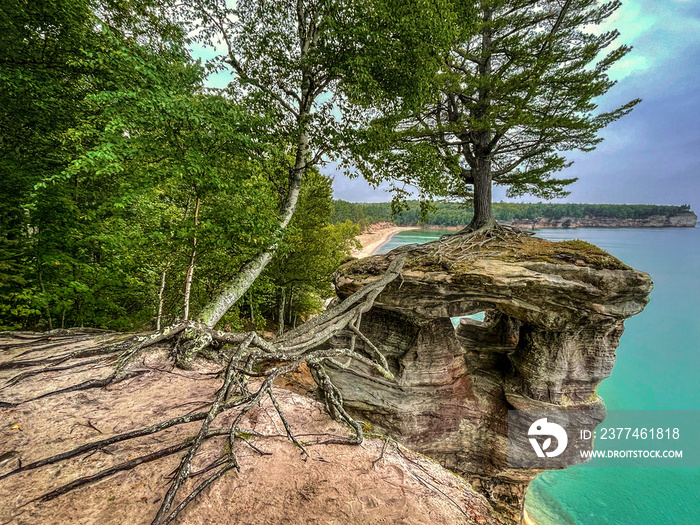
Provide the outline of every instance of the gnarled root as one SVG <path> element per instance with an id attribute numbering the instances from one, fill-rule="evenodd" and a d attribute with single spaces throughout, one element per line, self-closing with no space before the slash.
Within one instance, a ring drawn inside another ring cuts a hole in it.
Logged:
<path id="1" fill-rule="evenodd" d="M 466 228 L 454 234 L 443 235 L 437 242 L 429 244 L 426 248 L 426 255 L 439 258 L 449 255 L 450 260 L 457 261 L 468 260 L 476 256 L 483 250 L 487 250 L 493 254 L 503 253 L 498 249 L 510 249 L 513 243 L 522 243 L 524 238 L 531 236 L 532 234 L 510 226 L 493 223 L 474 229 Z"/>
<path id="2" fill-rule="evenodd" d="M 342 395 L 323 368 L 329 361 L 337 366 L 338 360 L 362 362 L 386 378 L 394 378 L 382 353 L 360 330 L 360 319 L 384 288 L 400 275 L 406 256 L 398 253 L 383 276 L 310 321 L 272 341 L 265 340 L 256 333 L 227 333 L 209 329 L 197 323 L 181 323 L 150 335 L 133 337 L 126 340 L 66 354 L 50 359 L 17 360 L 22 365 L 15 368 L 34 368 L 10 379 L 8 388 L 30 377 L 72 367 L 74 360 L 76 368 L 96 362 L 85 358 L 97 357 L 101 364 L 111 361 L 112 373 L 103 378 L 87 380 L 73 386 L 45 394 L 41 397 L 100 387 L 150 371 L 133 367 L 137 357 L 147 348 L 164 343 L 171 343 L 171 355 L 178 366 L 188 366 L 196 356 L 212 350 L 227 358 L 221 386 L 204 410 L 179 416 L 120 434 L 94 441 L 55 455 L 23 465 L 4 475 L 0 479 L 79 457 L 145 436 L 154 435 L 172 427 L 202 421 L 197 435 L 183 443 L 171 445 L 70 482 L 32 500 L 48 501 L 95 481 L 148 462 L 185 452 L 172 476 L 169 488 L 152 523 L 156 525 L 171 523 L 183 509 L 209 486 L 229 471 L 238 469 L 236 449 L 241 443 L 263 454 L 249 439 L 255 432 L 241 428 L 245 417 L 268 396 L 283 423 L 288 438 L 308 457 L 304 446 L 296 437 L 272 389 L 275 380 L 305 364 L 310 368 L 329 412 L 334 418 L 347 424 L 353 430 L 353 436 L 346 439 L 335 438 L 321 443 L 360 444 L 363 438 L 362 426 L 344 409 Z M 192 472 L 192 462 L 203 443 L 217 436 L 228 436 L 228 444 L 220 457 L 198 472 Z M 337 348 L 329 342 L 343 330 L 348 330 L 352 340 L 349 348 Z M 178 496 L 185 481 L 204 474 L 209 474 L 182 499 Z M 236 411 L 232 423 L 222 428 L 212 427 L 218 415 L 228 411 Z M 357 350 L 355 340 L 362 341 L 367 352 Z M 248 378 L 260 378 L 249 383 Z"/>

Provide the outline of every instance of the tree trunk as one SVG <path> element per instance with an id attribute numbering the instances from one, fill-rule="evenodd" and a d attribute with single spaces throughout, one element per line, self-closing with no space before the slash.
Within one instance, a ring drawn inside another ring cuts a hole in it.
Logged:
<path id="1" fill-rule="evenodd" d="M 46 295 L 46 291 L 43 282 L 41 269 L 41 265 L 39 256 L 37 256 L 38 274 L 39 281 L 41 290 L 43 295 L 46 299 L 46 310 L 49 327 L 49 330 L 53 330 L 53 326 L 51 316 L 48 297 Z"/>
<path id="2" fill-rule="evenodd" d="M 492 164 L 492 151 L 491 141 L 494 133 L 486 127 L 480 131 L 476 132 L 473 147 L 471 172 L 474 193 L 473 198 L 474 217 L 466 230 L 472 231 L 495 226 L 496 222 L 493 214 L 492 201 L 492 176 L 491 172 Z M 472 116 L 476 122 L 490 119 L 491 94 L 490 77 L 492 77 L 492 29 L 489 23 L 492 19 L 491 9 L 485 8 L 483 15 L 485 26 L 481 36 L 482 40 L 481 48 L 482 52 L 481 60 L 478 66 L 478 74 L 482 80 L 478 95 L 478 103 Z"/>
<path id="3" fill-rule="evenodd" d="M 166 279 L 167 271 L 170 265 L 170 262 L 168 262 L 162 273 L 161 284 L 158 295 L 158 305 L 156 323 L 156 330 L 159 331 L 161 326 L 162 315 L 163 303 L 163 297 L 166 283 Z"/>
<path id="4" fill-rule="evenodd" d="M 261 252 L 252 259 L 245 263 L 221 294 L 212 301 L 205 307 L 200 315 L 200 321 L 210 328 L 214 327 L 221 318 L 247 291 L 270 261 L 278 248 L 279 242 L 275 240 L 265 251 Z M 307 163 L 309 139 L 305 117 L 302 121 L 303 129 L 298 140 L 295 164 L 289 173 L 290 183 L 286 198 L 283 203 L 279 217 L 280 224 L 277 230 L 277 236 L 281 236 L 290 222 L 296 207 Z"/>
<path id="5" fill-rule="evenodd" d="M 294 289 L 293 285 L 290 285 L 289 292 L 288 313 L 289 311 L 288 317 L 289 315 L 289 323 L 291 326 L 292 322 L 292 318 L 293 298 Z"/>
<path id="6" fill-rule="evenodd" d="M 277 335 L 279 336 L 283 335 L 284 331 L 285 322 L 284 318 L 285 310 L 285 288 L 281 286 L 280 291 L 280 297 L 278 305 L 278 331 Z"/>
<path id="7" fill-rule="evenodd" d="M 189 319 L 189 308 L 191 287 L 193 278 L 193 274 L 196 255 L 197 240 L 196 235 L 196 227 L 198 224 L 198 215 L 200 204 L 200 200 L 198 197 L 196 201 L 194 217 L 195 234 L 193 237 L 193 246 L 186 276 L 184 299 L 184 314 L 183 316 L 185 321 Z"/>
<path id="8" fill-rule="evenodd" d="M 491 162 L 489 160 L 479 162 L 480 166 L 475 172 L 473 178 L 473 186 L 474 190 L 473 203 L 474 214 L 471 222 L 467 228 L 468 231 L 474 231 L 483 228 L 490 228 L 496 224 L 493 212 L 492 199 Z"/>
<path id="9" fill-rule="evenodd" d="M 277 239 L 283 235 L 295 211 L 304 175 L 309 163 L 309 129 L 312 108 L 317 95 L 315 86 L 317 81 L 316 74 L 305 59 L 309 53 L 313 52 L 320 37 L 318 27 L 298 27 L 301 43 L 302 75 L 298 97 L 294 97 L 298 103 L 298 112 L 287 105 L 288 111 L 293 111 L 296 119 L 297 129 L 294 166 L 289 171 L 289 183 L 287 194 L 280 207 L 279 224 L 276 234 Z M 247 291 L 271 260 L 279 245 L 279 239 L 275 240 L 270 246 L 243 265 L 227 287 L 203 309 L 199 320 L 209 328 L 213 328 L 221 318 Z M 234 67 L 237 62 L 233 59 Z"/>

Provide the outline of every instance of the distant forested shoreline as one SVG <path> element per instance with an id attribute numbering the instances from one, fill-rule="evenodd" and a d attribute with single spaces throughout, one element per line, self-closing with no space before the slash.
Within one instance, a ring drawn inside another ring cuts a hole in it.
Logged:
<path id="1" fill-rule="evenodd" d="M 653 216 L 661 216 L 670 217 L 691 212 L 690 205 L 685 204 L 680 206 L 664 205 L 613 204 L 535 203 L 507 203 L 501 202 L 492 204 L 496 220 L 509 222 L 515 220 L 554 219 L 571 218 L 630 219 L 646 219 Z M 331 222 L 344 222 L 348 220 L 358 224 L 362 227 L 379 222 L 392 221 L 400 226 L 424 225 L 443 226 L 461 226 L 469 223 L 473 214 L 472 208 L 456 203 L 435 202 L 426 216 L 421 219 L 420 201 L 407 201 L 408 209 L 394 215 L 390 202 L 378 203 L 354 203 L 341 200 L 334 200 L 334 211 Z"/>

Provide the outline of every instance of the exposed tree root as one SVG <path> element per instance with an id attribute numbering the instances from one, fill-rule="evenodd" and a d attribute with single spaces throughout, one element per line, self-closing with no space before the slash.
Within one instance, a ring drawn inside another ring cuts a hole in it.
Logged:
<path id="1" fill-rule="evenodd" d="M 78 384 L 54 391 L 49 392 L 30 399 L 24 402 L 34 401 L 61 394 L 97 388 L 101 388 L 124 381 L 124 380 L 134 378 L 147 372 L 147 370 L 135 370 L 117 374 L 113 374 L 105 378 L 87 380 Z"/>
<path id="2" fill-rule="evenodd" d="M 99 358 L 91 360 L 75 362 L 64 366 L 47 366 L 39 369 L 23 372 L 9 379 L 4 387 L 0 388 L 0 390 L 10 387 L 26 379 L 40 374 L 60 371 L 64 371 L 98 363 L 102 363 L 106 362 L 106 358 Z"/>
<path id="3" fill-rule="evenodd" d="M 285 428 L 288 437 L 303 453 L 306 457 L 310 457 L 308 453 L 304 446 L 297 440 L 285 415 L 272 391 L 272 389 L 268 389 L 268 394 L 273 405 Z"/>
<path id="4" fill-rule="evenodd" d="M 129 342 L 122 342 L 122 343 L 99 345 L 84 349 L 58 355 L 50 358 L 23 360 L 14 359 L 6 362 L 0 363 L 0 370 L 27 368 L 38 366 L 45 366 L 58 365 L 70 360 L 97 356 L 120 353 L 124 351 L 124 347 L 129 345 Z"/>
<path id="5" fill-rule="evenodd" d="M 389 438 L 385 438 L 381 453 L 379 457 L 372 461 L 372 469 L 375 469 L 377 464 L 385 459 L 385 454 L 390 440 Z"/>
<path id="6" fill-rule="evenodd" d="M 30 341 L 16 345 L 12 344 L 0 344 L 0 350 L 3 349 L 11 348 L 15 349 L 27 346 L 32 348 L 16 356 L 17 358 L 26 356 L 30 354 L 64 346 L 66 341 L 69 340 L 73 343 L 75 342 L 89 340 L 95 336 L 90 335 L 86 335 L 84 336 L 76 336 L 72 339 L 68 336 L 58 337 L 60 338 L 50 337 L 44 339 L 48 341 L 59 341 L 54 343 L 36 347 L 36 342 Z"/>
<path id="7" fill-rule="evenodd" d="M 141 464 L 156 460 L 176 453 L 185 449 L 190 445 L 187 443 L 182 443 L 160 450 L 151 454 L 146 455 L 121 463 L 110 468 L 101 471 L 95 474 L 81 477 L 71 482 L 28 502 L 29 503 L 36 501 L 46 502 L 80 487 L 100 480 L 122 471 L 131 469 Z"/>
<path id="8" fill-rule="evenodd" d="M 272 389 L 275 380 L 305 364 L 310 368 L 331 417 L 347 424 L 353 431 L 352 438 L 334 437 L 320 443 L 360 444 L 363 439 L 362 425 L 353 419 L 344 408 L 342 394 L 326 373 L 325 364 L 330 361 L 338 366 L 338 359 L 359 361 L 386 378 L 394 378 L 380 350 L 361 332 L 360 323 L 362 315 L 369 310 L 379 293 L 400 274 L 406 258 L 406 254 L 397 254 L 390 264 L 385 275 L 312 320 L 272 341 L 265 340 L 254 332 L 246 334 L 218 332 L 196 322 L 181 323 L 147 336 L 136 336 L 117 343 L 109 343 L 44 359 L 14 359 L 7 368 L 35 368 L 17 375 L 7 381 L 10 387 L 27 378 L 111 360 L 114 368 L 108 377 L 91 379 L 23 401 L 27 402 L 65 393 L 109 386 L 119 381 L 145 373 L 149 369 L 133 368 L 132 363 L 146 348 L 163 343 L 170 344 L 171 356 L 177 365 L 186 366 L 198 355 L 215 353 L 225 361 L 222 384 L 204 410 L 179 416 L 134 430 L 88 443 L 62 453 L 23 465 L 1 476 L 0 480 L 13 475 L 103 450 L 108 446 L 159 433 L 169 428 L 200 421 L 201 425 L 196 435 L 182 443 L 168 446 L 77 479 L 30 501 L 48 501 L 88 484 L 142 464 L 184 452 L 152 524 L 159 525 L 171 523 L 184 508 L 207 488 L 229 471 L 238 469 L 236 447 L 244 444 L 261 454 L 266 454 L 248 440 L 255 433 L 241 428 L 244 418 L 268 396 L 284 427 L 287 437 L 308 457 L 305 446 L 297 439 Z M 192 462 L 204 442 L 216 436 L 228 436 L 227 445 L 218 459 L 196 472 L 192 472 Z M 329 344 L 330 339 L 343 330 L 350 331 L 350 348 L 338 348 Z M 211 428 L 217 416 L 228 410 L 237 411 L 231 423 L 223 428 Z M 204 477 L 184 498 L 179 494 L 185 481 L 200 476 Z M 369 354 L 358 350 L 354 342 L 359 339 Z M 249 383 L 254 376 L 261 379 Z"/>
<path id="9" fill-rule="evenodd" d="M 88 443 L 80 446 L 68 451 L 33 462 L 24 465 L 3 475 L 0 475 L 0 481 L 12 475 L 39 468 L 46 465 L 54 464 L 89 453 L 94 451 L 103 449 L 110 445 L 146 436 L 158 433 L 172 427 L 202 420 L 206 417 L 209 411 L 204 411 L 173 418 L 131 431 L 115 435 L 101 440 Z M 238 400 L 232 400 L 225 404 L 223 408 L 227 409 L 239 406 L 249 399 L 240 399 Z"/>
<path id="10" fill-rule="evenodd" d="M 435 243 L 431 243 L 429 248 L 426 248 L 426 255 L 440 259 L 448 255 L 450 260 L 459 262 L 471 259 L 478 255 L 483 250 L 488 250 L 491 254 L 496 255 L 508 253 L 500 250 L 512 250 L 513 244 L 520 244 L 526 238 L 533 234 L 512 227 L 494 223 L 473 230 L 465 229 L 453 234 L 444 235 Z"/>
<path id="11" fill-rule="evenodd" d="M 56 333 L 30 334 L 15 332 L 12 335 L 12 339 L 19 339 L 26 342 L 20 343 L 0 343 L 0 349 L 9 348 L 21 348 L 27 346 L 36 347 L 37 343 L 41 341 L 45 341 L 49 342 L 54 341 L 64 341 L 69 340 L 72 342 L 80 340 L 86 340 L 92 338 L 94 334 L 88 334 L 76 336 L 76 334 L 70 331 L 66 330 L 65 333 L 58 334 Z M 47 346 L 43 346 L 42 349 L 48 348 Z M 61 343 L 57 343 L 56 345 L 50 345 L 52 346 L 56 346 Z"/>

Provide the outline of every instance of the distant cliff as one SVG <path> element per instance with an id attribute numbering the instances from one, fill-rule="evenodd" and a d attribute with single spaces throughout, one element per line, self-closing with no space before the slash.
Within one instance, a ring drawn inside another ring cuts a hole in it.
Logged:
<path id="1" fill-rule="evenodd" d="M 515 219 L 509 224 L 522 229 L 569 228 L 654 228 L 677 227 L 696 227 L 698 216 L 692 211 L 670 216 L 656 215 L 640 219 L 631 219 L 596 217 L 563 217 L 554 219 L 548 218 L 524 219 Z"/>
<path id="2" fill-rule="evenodd" d="M 677 226 L 693 226 L 696 219 L 689 205 L 623 204 L 549 203 L 523 203 L 493 202 L 494 217 L 498 222 L 523 221 L 538 221 L 541 217 L 555 221 L 570 219 L 615 220 L 631 219 L 636 221 L 624 221 L 620 227 L 663 227 L 676 226 L 673 222 L 679 219 L 682 223 Z M 419 201 L 407 201 L 405 210 L 396 215 L 390 203 L 352 203 L 335 199 L 332 222 L 344 222 L 348 219 L 363 226 L 381 222 L 391 222 L 398 226 L 416 226 L 457 227 L 469 224 L 473 215 L 473 211 L 466 203 L 448 202 L 433 202 L 426 214 L 422 214 Z"/>

